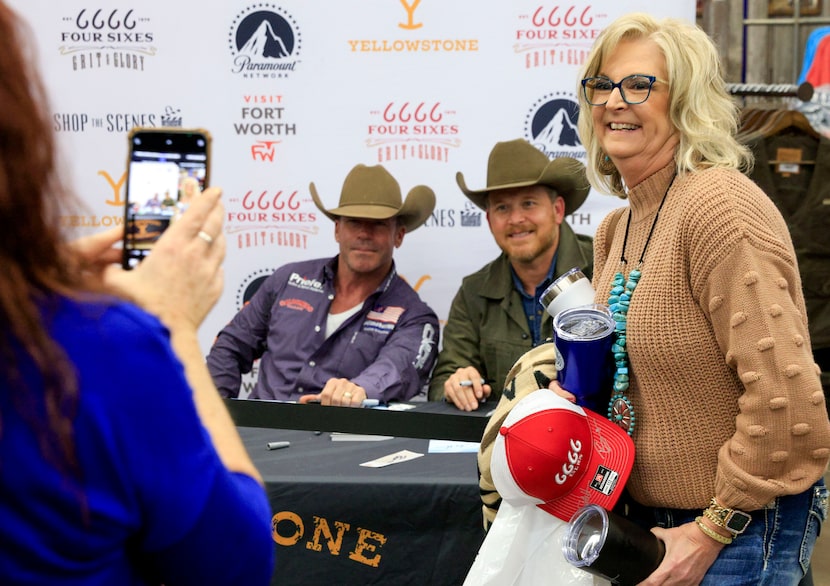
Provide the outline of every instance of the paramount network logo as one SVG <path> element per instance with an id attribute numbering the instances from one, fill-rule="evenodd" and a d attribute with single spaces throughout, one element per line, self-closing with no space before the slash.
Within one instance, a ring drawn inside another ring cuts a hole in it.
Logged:
<path id="1" fill-rule="evenodd" d="M 240 282 L 237 288 L 236 297 L 236 309 L 239 310 L 248 303 L 265 280 L 274 272 L 275 268 L 262 268 L 251 273 L 244 277 Z"/>
<path id="2" fill-rule="evenodd" d="M 533 105 L 526 118 L 525 133 L 527 140 L 550 157 L 567 156 L 577 158 L 584 158 L 585 154 L 584 149 L 578 135 L 577 126 L 579 111 L 577 102 L 573 94 L 565 94 L 560 91 L 544 96 Z"/>
<path id="3" fill-rule="evenodd" d="M 232 71 L 250 79 L 273 79 L 287 77 L 289 72 L 294 71 L 301 48 L 301 40 L 294 20 L 274 4 L 260 3 L 249 7 L 240 13 L 233 22 L 229 36 L 230 49 L 233 56 Z"/>

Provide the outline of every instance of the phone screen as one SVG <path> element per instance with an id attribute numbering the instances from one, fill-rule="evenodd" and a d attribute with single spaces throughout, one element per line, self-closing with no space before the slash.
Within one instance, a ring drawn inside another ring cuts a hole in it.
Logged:
<path id="1" fill-rule="evenodd" d="M 150 251 L 163 232 L 185 212 L 193 197 L 197 196 L 208 184 L 210 136 L 206 131 L 171 128 L 135 129 L 129 134 L 129 148 L 123 252 L 123 266 L 127 269 L 134 268 Z"/>

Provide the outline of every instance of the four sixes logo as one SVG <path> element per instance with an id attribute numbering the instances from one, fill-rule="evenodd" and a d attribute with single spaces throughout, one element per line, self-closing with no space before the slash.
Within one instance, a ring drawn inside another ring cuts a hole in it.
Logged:
<path id="1" fill-rule="evenodd" d="M 514 51 L 523 57 L 524 67 L 528 69 L 537 67 L 580 66 L 584 63 L 593 43 L 608 20 L 608 15 L 591 4 L 574 3 L 562 3 L 536 6 L 534 10 L 518 14 L 519 24 L 515 32 L 515 40 Z"/>
<path id="2" fill-rule="evenodd" d="M 433 102 L 414 99 L 389 102 L 378 108 L 374 108 L 370 111 L 371 121 L 368 126 L 366 143 L 368 147 L 376 149 L 376 156 L 379 163 L 391 160 L 422 159 L 447 163 L 451 150 L 461 147 L 460 128 L 456 120 L 456 111 L 452 108 L 448 108 L 440 102 Z"/>
<path id="3" fill-rule="evenodd" d="M 82 8 L 76 13 L 63 17 L 59 39 L 60 43 L 59 50 L 61 55 L 70 58 L 72 70 L 120 69 L 125 70 L 144 71 L 149 59 L 156 54 L 154 31 L 149 27 L 150 19 L 142 16 L 132 8 Z"/>
<path id="4" fill-rule="evenodd" d="M 284 247 L 296 249 L 307 250 L 309 245 L 309 238 L 318 235 L 317 214 L 310 197 L 302 196 L 297 189 L 281 188 L 253 188 L 243 192 L 229 195 L 226 199 L 226 218 L 225 231 L 228 236 L 229 248 L 234 246 L 240 250 L 258 247 L 263 248 Z"/>
<path id="5" fill-rule="evenodd" d="M 240 74 L 245 78 L 256 79 L 271 79 L 288 77 L 289 72 L 296 70 L 301 47 L 301 37 L 295 21 L 278 6 L 266 2 L 250 6 L 240 13 L 233 22 L 229 34 L 229 45 L 233 57 L 231 69 L 233 73 Z"/>

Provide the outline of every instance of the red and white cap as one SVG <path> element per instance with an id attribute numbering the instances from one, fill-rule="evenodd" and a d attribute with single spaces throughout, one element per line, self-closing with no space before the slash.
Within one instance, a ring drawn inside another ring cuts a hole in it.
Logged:
<path id="1" fill-rule="evenodd" d="M 596 504 L 608 510 L 615 505 L 628 479 L 634 462 L 635 450 L 633 442 L 626 432 L 607 419 L 589 410 L 585 410 L 547 389 L 540 389 L 523 398 L 512 408 L 495 440 L 491 461 L 491 473 L 494 484 L 502 499 L 514 505 L 534 504 L 559 519 L 569 521 L 577 510 L 588 504 Z"/>

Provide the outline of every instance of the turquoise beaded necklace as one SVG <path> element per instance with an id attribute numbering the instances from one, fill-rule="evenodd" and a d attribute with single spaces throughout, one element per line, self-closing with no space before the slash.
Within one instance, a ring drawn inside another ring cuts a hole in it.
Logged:
<path id="1" fill-rule="evenodd" d="M 620 260 L 620 270 L 615 273 L 608 300 L 608 304 L 615 321 L 614 342 L 612 349 L 615 365 L 613 384 L 613 393 L 609 403 L 608 418 L 631 435 L 635 426 L 636 419 L 632 403 L 626 393 L 629 388 L 629 362 L 627 348 L 627 315 L 634 291 L 642 275 L 641 271 L 645 255 L 661 211 L 674 180 L 673 177 L 661 201 L 656 213 L 641 254 L 634 269 L 630 271 L 627 280 L 623 274 L 628 262 L 625 255 L 631 220 L 631 210 L 629 209 Z"/>

